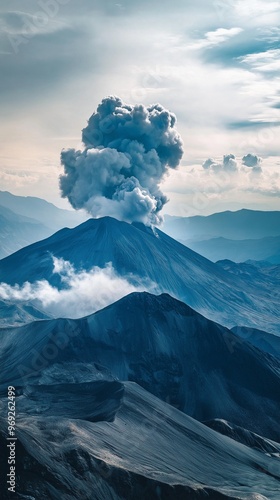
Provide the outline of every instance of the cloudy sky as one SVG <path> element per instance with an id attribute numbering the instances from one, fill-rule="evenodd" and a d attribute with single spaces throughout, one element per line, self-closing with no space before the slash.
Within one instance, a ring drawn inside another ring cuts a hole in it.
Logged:
<path id="1" fill-rule="evenodd" d="M 118 95 L 124 102 L 150 104 L 158 102 L 177 115 L 177 126 L 184 143 L 184 156 L 178 169 L 172 171 L 160 187 L 170 200 L 165 209 L 166 213 L 186 215 L 242 208 L 279 209 L 280 179 L 280 158 L 279 143 L 280 121 L 280 2 L 272 0 L 173 0 L 122 0 L 118 3 L 108 0 L 2 0 L 0 7 L 1 120 L 0 189 L 19 194 L 39 196 L 64 207 L 69 206 L 59 195 L 58 177 L 62 170 L 59 159 L 62 148 L 79 148 L 82 130 L 100 101 L 107 95 Z"/>

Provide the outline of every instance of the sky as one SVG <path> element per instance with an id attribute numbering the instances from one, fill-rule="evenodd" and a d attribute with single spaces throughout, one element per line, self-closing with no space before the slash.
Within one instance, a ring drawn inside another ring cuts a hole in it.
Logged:
<path id="1" fill-rule="evenodd" d="M 58 179 L 63 170 L 60 164 L 60 153 L 63 148 L 81 148 L 81 131 L 102 99 L 109 95 L 119 96 L 125 103 L 150 105 L 158 102 L 177 116 L 177 129 L 184 142 L 184 155 L 178 167 L 167 174 L 160 187 L 169 200 L 164 209 L 165 213 L 183 216 L 247 208 L 279 211 L 280 177 L 279 132 L 280 128 L 280 2 L 272 0 L 191 0 L 141 0 L 120 0 L 120 4 L 109 0 L 2 0 L 0 7 L 0 103 L 1 107 L 0 126 L 1 143 L 0 164 L 0 189 L 20 195 L 40 196 L 61 207 L 70 208 L 70 204 L 60 196 Z"/>

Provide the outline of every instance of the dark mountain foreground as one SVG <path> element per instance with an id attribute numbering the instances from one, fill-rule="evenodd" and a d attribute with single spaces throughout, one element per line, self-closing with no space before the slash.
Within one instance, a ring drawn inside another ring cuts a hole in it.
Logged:
<path id="1" fill-rule="evenodd" d="M 218 433 L 159 400 L 134 383 L 120 383 L 104 381 L 100 384 L 95 382 L 63 385 L 55 384 L 46 391 L 45 386 L 29 387 L 17 398 L 18 409 L 17 424 L 17 491 L 16 498 L 21 499 L 106 500 L 178 499 L 183 500 L 264 499 L 277 500 L 279 496 L 280 472 L 279 459 L 254 450 Z M 4 445 L 6 422 L 1 419 L 2 441 Z M 6 462 L 6 457 L 1 453 L 1 460 Z M 3 499 L 10 498 L 4 491 Z M 68 403 L 65 413 L 65 399 Z"/>
<path id="2" fill-rule="evenodd" d="M 55 379 L 62 380 L 66 373 L 75 374 L 69 363 L 89 364 L 104 367 L 121 381 L 134 381 L 156 396 L 201 421 L 218 418 L 227 420 L 273 440 L 280 441 L 279 422 L 280 390 L 280 363 L 276 358 L 259 350 L 225 328 L 205 318 L 184 304 L 166 294 L 156 296 L 146 293 L 134 293 L 88 317 L 78 320 L 65 319 L 38 321 L 19 328 L 0 329 L 1 340 L 2 394 L 9 384 L 20 388 L 32 384 L 48 384 L 53 370 Z"/>

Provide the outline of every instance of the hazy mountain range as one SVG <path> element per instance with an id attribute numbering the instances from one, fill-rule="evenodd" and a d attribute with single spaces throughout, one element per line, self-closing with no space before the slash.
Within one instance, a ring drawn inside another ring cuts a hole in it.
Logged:
<path id="1" fill-rule="evenodd" d="M 11 210 L 5 207 L 0 205 L 0 258 L 2 258 L 29 244 L 52 234 L 52 230 L 41 223 L 37 220 L 17 214 Z"/>
<path id="2" fill-rule="evenodd" d="M 15 196 L 8 192 L 0 191 L 0 259 L 29 244 L 49 236 L 54 232 L 64 227 L 73 227 L 87 219 L 86 214 L 60 209 L 54 205 L 40 198 L 32 197 Z"/>
<path id="3" fill-rule="evenodd" d="M 202 255 L 215 262 L 222 259 L 228 259 L 237 262 L 242 262 L 249 259 L 254 260 L 266 260 L 275 264 L 280 264 L 280 212 L 276 211 L 256 211 L 243 209 L 235 212 L 226 211 L 208 216 L 179 217 L 166 215 L 163 229 L 166 233 Z"/>
<path id="4" fill-rule="evenodd" d="M 227 259 L 237 262 L 243 262 L 247 260 L 267 261 L 273 264 L 280 264 L 280 212 L 266 212 L 243 209 L 235 212 L 226 211 L 208 216 L 179 217 L 166 215 L 162 230 L 188 247 L 214 262 L 220 260 Z M 65 227 L 71 228 L 88 219 L 88 215 L 82 211 L 78 212 L 69 210 L 59 209 L 54 205 L 40 198 L 32 197 L 15 196 L 8 192 L 0 191 L 0 258 L 7 256 L 19 249 L 39 240 L 48 237 L 56 231 Z"/>

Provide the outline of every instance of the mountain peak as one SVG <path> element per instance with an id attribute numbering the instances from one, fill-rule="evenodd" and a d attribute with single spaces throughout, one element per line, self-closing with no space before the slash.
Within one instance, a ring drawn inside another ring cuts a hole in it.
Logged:
<path id="1" fill-rule="evenodd" d="M 142 292 L 133 292 L 125 296 L 114 303 L 104 308 L 114 310 L 116 307 L 119 310 L 137 309 L 144 310 L 147 315 L 153 314 L 161 311 L 165 313 L 170 311 L 174 311 L 183 316 L 202 316 L 186 304 L 173 297 L 167 293 L 163 293 L 156 295 L 146 291 Z M 91 315 L 92 316 L 98 314 L 98 312 Z"/>
<path id="2" fill-rule="evenodd" d="M 189 307 L 166 294 L 154 296 L 148 293 L 134 293 L 93 314 L 78 320 L 61 319 L 36 322 L 13 330 L 3 329 L 1 333 L 4 349 L 1 360 L 3 368 L 1 391 L 7 387 L 7 381 L 18 387 L 44 381 L 52 373 L 57 380 L 61 378 L 64 362 L 71 363 L 74 376 L 77 364 L 93 364 L 104 372 L 102 366 L 120 381 L 130 380 L 138 383 L 157 396 L 200 420 L 219 418 L 230 420 L 238 425 L 242 423 L 253 431 L 274 439 L 279 439 L 278 423 L 279 405 L 279 361 L 238 339 L 232 332 L 192 311 Z M 62 348 L 58 348 L 56 358 L 48 359 L 39 372 L 34 371 L 34 350 L 38 359 L 56 339 L 58 346 L 60 335 L 64 333 L 68 339 Z M 267 420 L 266 406 L 263 401 L 267 402 L 270 414 Z M 242 406 L 246 399 L 246 414 Z M 11 352 L 8 361 L 5 352 Z"/>
<path id="3" fill-rule="evenodd" d="M 278 305 L 276 298 L 267 302 L 267 291 L 259 288 L 257 292 L 251 288 L 245 289 L 246 284 L 240 277 L 236 276 L 191 250 L 158 229 L 154 230 L 141 224 L 131 224 L 117 220 L 111 217 L 104 217 L 99 219 L 90 219 L 75 228 L 62 230 L 48 238 L 23 249 L 0 261 L 0 281 L 13 285 L 17 284 L 21 287 L 26 281 L 34 283 L 40 280 L 46 280 L 54 286 L 64 288 L 63 283 L 58 282 L 58 275 L 54 273 L 53 257 L 70 262 L 76 271 L 93 271 L 97 267 L 104 269 L 110 262 L 116 275 L 138 288 L 158 293 L 165 292 L 184 302 L 203 315 L 228 327 L 232 327 L 239 323 L 273 332 L 279 332 Z"/>

